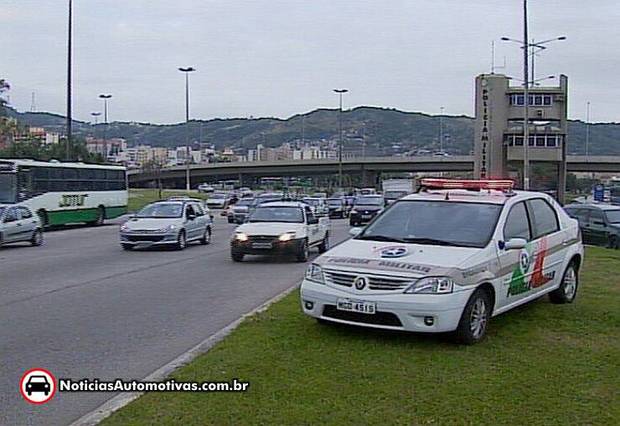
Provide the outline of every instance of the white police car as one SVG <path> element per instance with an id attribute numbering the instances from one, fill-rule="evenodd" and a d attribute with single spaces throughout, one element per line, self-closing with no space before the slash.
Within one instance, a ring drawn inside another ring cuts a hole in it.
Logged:
<path id="1" fill-rule="evenodd" d="M 355 237 L 335 247 L 315 260 L 308 268 L 301 289 L 301 302 L 304 313 L 320 320 L 387 329 L 421 332 L 454 332 L 459 341 L 469 344 L 480 341 L 485 335 L 490 318 L 546 294 L 555 303 L 571 303 L 577 294 L 579 271 L 583 261 L 583 249 L 577 221 L 570 218 L 556 201 L 544 193 L 512 191 L 512 181 L 424 179 L 419 193 L 405 197 L 393 204 L 364 229 L 352 228 Z"/>

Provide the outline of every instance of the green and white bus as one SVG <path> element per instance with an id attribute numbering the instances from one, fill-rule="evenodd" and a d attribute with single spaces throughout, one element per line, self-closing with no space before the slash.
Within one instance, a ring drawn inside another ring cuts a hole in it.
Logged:
<path id="1" fill-rule="evenodd" d="M 126 213 L 128 199 L 126 167 L 52 161 L 47 162 L 19 159 L 0 159 L 0 204 L 25 205 L 38 214 L 44 226 L 59 225 L 71 223 L 87 223 L 95 225 L 103 224 L 104 220 L 114 218 Z"/>

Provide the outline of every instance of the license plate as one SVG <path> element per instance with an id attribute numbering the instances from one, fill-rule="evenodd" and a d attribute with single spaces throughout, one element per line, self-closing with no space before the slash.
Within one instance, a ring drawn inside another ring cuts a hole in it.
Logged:
<path id="1" fill-rule="evenodd" d="M 373 302 L 369 302 L 357 300 L 343 299 L 338 299 L 337 304 L 337 308 L 338 310 L 368 314 L 376 314 L 376 304 Z"/>
<path id="2" fill-rule="evenodd" d="M 271 249 L 272 247 L 272 243 L 263 243 L 257 242 L 259 243 L 252 243 L 252 248 L 259 249 Z"/>
<path id="3" fill-rule="evenodd" d="M 362 215 L 362 217 L 361 215 L 362 219 L 369 219 L 373 216 L 369 215 Z"/>

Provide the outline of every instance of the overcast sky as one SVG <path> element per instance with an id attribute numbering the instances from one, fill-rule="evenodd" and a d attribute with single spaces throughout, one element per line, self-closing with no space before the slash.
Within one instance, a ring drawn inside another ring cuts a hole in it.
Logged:
<path id="1" fill-rule="evenodd" d="M 501 36 L 522 37 L 522 0 L 84 0 L 74 0 L 74 118 L 91 120 L 90 113 L 102 109 L 98 93 L 111 93 L 110 120 L 170 123 L 184 119 L 184 79 L 176 67 L 192 65 L 199 70 L 191 76 L 193 118 L 267 116 L 286 117 L 320 107 L 337 107 L 336 87 L 349 88 L 344 107 L 371 105 L 436 114 L 443 105 L 447 114 L 473 114 L 473 84 L 475 75 L 491 70 L 491 42 L 496 39 L 496 64 L 502 65 L 505 56 L 507 67 L 496 71 L 522 77 L 518 45 L 498 41 Z M 569 40 L 552 44 L 537 60 L 537 76 L 564 73 L 569 76 L 569 117 L 584 120 L 587 100 L 591 102 L 591 121 L 620 121 L 618 73 L 620 69 L 620 7 L 616 0 L 530 0 L 530 36 L 540 40 L 566 34 Z M 0 0 L 0 75 L 11 83 L 10 101 L 20 110 L 30 110 L 32 92 L 36 93 L 36 110 L 65 113 L 66 51 L 66 0 Z"/>

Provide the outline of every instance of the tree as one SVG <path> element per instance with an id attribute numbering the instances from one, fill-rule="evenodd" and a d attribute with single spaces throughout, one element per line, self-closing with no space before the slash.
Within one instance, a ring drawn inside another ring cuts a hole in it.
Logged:
<path id="1" fill-rule="evenodd" d="M 5 79 L 0 79 L 0 117 L 4 116 L 5 114 L 5 106 L 8 102 L 2 97 L 3 93 L 4 93 L 10 89 L 10 85 L 8 83 Z"/>

